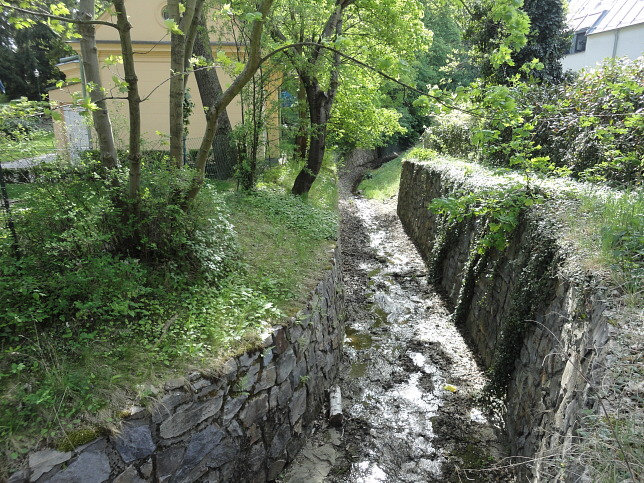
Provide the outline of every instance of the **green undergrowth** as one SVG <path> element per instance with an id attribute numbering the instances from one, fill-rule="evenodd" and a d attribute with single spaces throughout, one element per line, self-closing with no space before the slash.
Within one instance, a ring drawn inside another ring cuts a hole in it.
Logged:
<path id="1" fill-rule="evenodd" d="M 275 167 L 282 173 L 269 172 L 256 193 L 233 192 L 230 183 L 211 183 L 201 196 L 200 219 L 186 220 L 170 206 L 143 205 L 150 218 L 137 229 L 147 237 L 136 258 L 106 251 L 115 241 L 103 236 L 104 223 L 110 223 L 111 204 L 99 181 L 71 176 L 27 186 L 11 186 L 11 196 L 18 200 L 14 214 L 21 247 L 30 247 L 20 261 L 11 261 L 9 231 L 0 229 L 0 246 L 3 251 L 0 278 L 0 463 L 0 478 L 6 476 L 26 452 L 41 444 L 64 448 L 81 435 L 95 434 L 117 423 L 122 410 L 132 404 L 145 404 L 154 400 L 163 381 L 194 369 L 213 371 L 226 359 L 260 343 L 260 334 L 273 324 L 296 313 L 323 271 L 329 267 L 337 232 L 337 196 L 334 167 L 329 165 L 306 199 L 291 197 L 275 179 L 287 184 L 294 171 Z M 171 228 L 185 234 L 174 244 L 163 245 L 163 230 Z M 151 257 L 152 247 L 161 251 L 162 259 Z M 146 192 L 152 193 L 161 188 L 151 184 Z M 201 235 L 201 222 L 210 227 Z"/>
<path id="2" fill-rule="evenodd" d="M 401 156 L 384 164 L 377 169 L 372 171 L 366 175 L 359 185 L 358 189 L 366 198 L 382 200 L 389 199 L 398 194 L 403 157 Z"/>

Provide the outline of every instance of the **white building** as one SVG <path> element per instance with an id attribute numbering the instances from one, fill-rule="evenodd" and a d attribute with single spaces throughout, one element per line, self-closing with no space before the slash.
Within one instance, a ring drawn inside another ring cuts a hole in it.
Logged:
<path id="1" fill-rule="evenodd" d="M 612 58 L 625 56 L 634 59 L 644 54 L 644 0 L 570 0 L 567 19 L 567 24 L 574 33 L 570 52 L 562 60 L 563 69 L 577 71 L 585 67 L 592 67 L 607 57 Z"/>

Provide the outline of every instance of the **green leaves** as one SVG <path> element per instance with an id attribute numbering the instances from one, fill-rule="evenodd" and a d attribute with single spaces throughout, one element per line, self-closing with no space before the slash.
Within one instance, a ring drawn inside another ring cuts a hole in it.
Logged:
<path id="1" fill-rule="evenodd" d="M 165 20 L 164 19 L 164 24 L 169 33 L 179 35 L 183 35 L 183 33 L 174 19 L 170 18 Z"/>
<path id="2" fill-rule="evenodd" d="M 490 249 L 504 250 L 507 246 L 513 233 L 518 226 L 523 209 L 541 201 L 541 198 L 529 192 L 522 185 L 512 185 L 506 188 L 487 189 L 432 200 L 428 208 L 434 213 L 447 216 L 449 222 L 462 222 L 467 219 L 475 217 L 482 217 L 487 223 L 478 243 L 477 250 L 481 254 Z"/>

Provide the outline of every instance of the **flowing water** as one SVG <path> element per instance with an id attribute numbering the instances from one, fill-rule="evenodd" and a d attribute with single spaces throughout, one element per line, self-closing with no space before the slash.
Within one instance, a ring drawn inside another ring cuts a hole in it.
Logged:
<path id="1" fill-rule="evenodd" d="M 285 471 L 282 482 L 356 482 L 511 481 L 511 476 L 503 470 L 490 470 L 489 466 L 504 457 L 504 446 L 498 436 L 499 432 L 477 401 L 485 379 L 475 357 L 450 319 L 450 312 L 441 298 L 427 281 L 426 270 L 415 248 L 405 234 L 395 212 L 396 200 L 377 201 L 346 194 L 341 201 L 343 265 L 348 316 L 343 367 L 338 382 L 342 390 L 345 422 L 341 428 L 330 428 L 322 417 L 303 451 Z"/>

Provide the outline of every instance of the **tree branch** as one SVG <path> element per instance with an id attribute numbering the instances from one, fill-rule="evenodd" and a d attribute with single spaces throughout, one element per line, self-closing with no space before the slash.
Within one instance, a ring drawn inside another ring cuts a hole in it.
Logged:
<path id="1" fill-rule="evenodd" d="M 45 12 L 34 11 L 9 4 L 5 2 L 0 2 L 0 7 L 10 9 L 20 13 L 34 16 L 47 18 L 52 20 L 56 20 L 68 23 L 80 25 L 103 25 L 118 29 L 118 25 L 114 23 L 100 20 L 83 20 L 75 18 L 65 17 L 55 15 Z"/>

